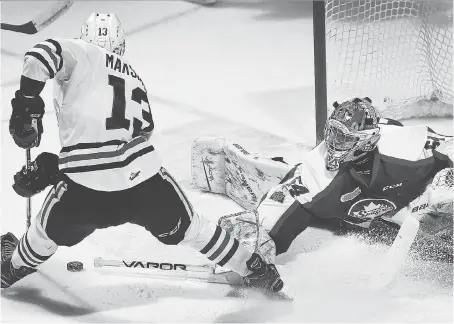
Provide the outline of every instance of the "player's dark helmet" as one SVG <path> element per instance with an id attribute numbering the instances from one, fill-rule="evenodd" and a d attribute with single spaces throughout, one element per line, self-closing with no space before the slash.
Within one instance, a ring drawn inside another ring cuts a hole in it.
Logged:
<path id="1" fill-rule="evenodd" d="M 377 110 L 372 105 L 370 99 L 366 97 L 362 99 L 358 98 L 344 102 L 339 105 L 336 101 L 333 105 L 335 108 L 325 125 L 324 136 L 326 148 L 325 163 L 326 169 L 332 171 L 337 170 L 342 163 L 359 159 L 369 152 L 374 150 L 380 137 L 380 129 L 378 125 L 379 117 Z"/>

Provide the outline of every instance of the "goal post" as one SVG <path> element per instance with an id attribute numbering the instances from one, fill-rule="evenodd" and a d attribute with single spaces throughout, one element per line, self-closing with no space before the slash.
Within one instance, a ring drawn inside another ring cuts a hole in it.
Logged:
<path id="1" fill-rule="evenodd" d="M 316 108 L 317 143 L 322 139 L 321 128 L 335 101 L 341 102 L 356 97 L 370 97 L 382 116 L 399 120 L 417 117 L 435 116 L 440 117 L 453 116 L 453 0 L 313 0 L 315 98 Z"/>
<path id="2" fill-rule="evenodd" d="M 313 28 L 314 50 L 314 59 L 315 93 L 316 119 L 316 143 L 319 144 L 324 138 L 324 127 L 327 116 L 327 87 L 326 64 L 325 16 L 325 5 L 324 0 L 313 0 Z"/>

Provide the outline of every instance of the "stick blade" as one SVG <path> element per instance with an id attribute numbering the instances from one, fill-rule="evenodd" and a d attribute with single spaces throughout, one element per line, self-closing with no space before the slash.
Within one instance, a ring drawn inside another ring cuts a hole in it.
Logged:
<path id="1" fill-rule="evenodd" d="M 25 34 L 35 34 L 43 29 L 52 23 L 67 11 L 71 7 L 75 0 L 65 0 L 58 2 L 52 7 L 41 13 L 36 17 L 30 21 L 26 23 L 18 25 L 9 24 L 5 23 L 1 23 L 1 29 Z"/>
<path id="2" fill-rule="evenodd" d="M 5 23 L 1 23 L 1 28 L 2 30 L 6 30 L 16 32 L 27 34 L 34 34 L 38 32 L 38 31 L 32 21 L 28 21 L 30 22 L 20 25 L 13 25 Z"/>
<path id="3" fill-rule="evenodd" d="M 376 290 L 380 290 L 389 287 L 393 282 L 405 261 L 409 250 L 414 241 L 419 229 L 420 222 L 409 214 L 402 225 L 395 240 L 376 271 L 372 276 L 368 285 L 369 289 Z"/>

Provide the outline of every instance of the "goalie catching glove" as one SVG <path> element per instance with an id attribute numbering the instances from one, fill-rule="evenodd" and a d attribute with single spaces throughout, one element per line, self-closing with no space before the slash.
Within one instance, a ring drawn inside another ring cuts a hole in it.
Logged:
<path id="1" fill-rule="evenodd" d="M 17 194 L 23 197 L 30 197 L 44 190 L 48 186 L 57 183 L 60 176 L 58 165 L 58 156 L 51 153 L 43 152 L 31 163 L 29 169 L 25 166 L 18 172 L 15 174 L 13 188 Z"/>

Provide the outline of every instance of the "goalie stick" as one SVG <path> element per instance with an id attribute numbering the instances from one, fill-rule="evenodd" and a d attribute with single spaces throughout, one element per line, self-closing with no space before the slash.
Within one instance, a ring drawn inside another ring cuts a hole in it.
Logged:
<path id="1" fill-rule="evenodd" d="M 200 281 L 210 283 L 224 284 L 237 286 L 238 285 L 243 285 L 242 277 L 238 274 L 232 271 L 221 271 L 217 272 L 219 268 L 214 265 L 207 264 L 205 265 L 191 265 L 183 263 L 175 263 L 148 261 L 136 261 L 114 260 L 107 260 L 97 256 L 94 260 L 94 265 L 96 268 L 107 267 L 116 267 L 134 269 L 147 269 L 157 273 L 156 277 L 160 277 L 170 279 L 183 279 Z"/>
<path id="2" fill-rule="evenodd" d="M 394 280 L 397 274 L 402 267 L 406 259 L 409 250 L 415 239 L 420 227 L 420 221 L 411 215 L 408 215 L 404 221 L 391 247 L 388 251 L 384 259 L 374 274 L 373 274 L 369 283 L 369 288 L 375 290 L 383 289 L 389 286 Z"/>
<path id="3" fill-rule="evenodd" d="M 454 172 L 452 166 L 438 171 L 431 183 L 424 192 L 409 205 L 409 209 L 402 209 L 401 211 L 405 216 L 400 229 L 396 238 L 382 263 L 369 282 L 369 288 L 376 289 L 380 289 L 385 288 L 391 284 L 404 263 L 407 255 L 419 232 L 423 238 L 427 234 L 419 230 L 422 218 L 429 212 L 440 212 L 452 217 L 452 196 L 454 184 L 453 177 Z M 444 151 L 452 151 L 452 140 L 447 142 Z"/>
<path id="4" fill-rule="evenodd" d="M 43 29 L 49 25 L 62 15 L 70 8 L 74 1 L 75 0 L 67 0 L 63 1 L 58 1 L 58 3 L 49 9 L 42 13 L 38 15 L 33 19 L 23 24 L 17 25 L 9 24 L 5 23 L 1 23 L 1 29 L 16 32 L 27 34 L 35 34 Z"/>

